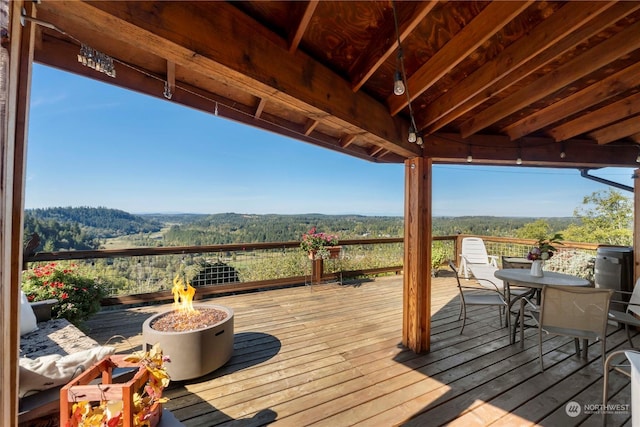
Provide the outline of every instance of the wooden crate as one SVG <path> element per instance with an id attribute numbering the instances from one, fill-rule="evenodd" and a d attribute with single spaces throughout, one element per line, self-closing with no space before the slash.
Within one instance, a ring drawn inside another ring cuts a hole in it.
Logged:
<path id="1" fill-rule="evenodd" d="M 99 402 L 104 400 L 123 401 L 123 427 L 133 427 L 133 394 L 142 390 L 149 378 L 149 373 L 145 367 L 140 367 L 139 364 L 125 361 L 126 355 L 114 355 L 105 358 L 84 372 L 61 389 L 60 394 L 60 426 L 65 427 L 69 426 L 73 403 L 81 401 Z M 113 368 L 139 368 L 131 380 L 120 383 L 113 383 Z M 156 403 L 151 407 L 152 416 L 149 424 L 154 427 L 159 424 L 162 413 L 161 404 Z M 93 381 L 101 377 L 101 381 Z"/>

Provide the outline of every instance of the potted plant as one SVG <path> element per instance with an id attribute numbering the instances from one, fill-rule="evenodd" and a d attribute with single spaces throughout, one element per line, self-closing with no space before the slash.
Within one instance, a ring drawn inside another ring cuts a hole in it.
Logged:
<path id="1" fill-rule="evenodd" d="M 543 262 L 552 257 L 557 250 L 554 245 L 562 245 L 563 236 L 558 233 L 549 238 L 540 238 L 532 249 L 528 252 L 527 259 L 532 260 L 531 275 L 538 277 L 543 277 L 543 272 L 542 270 Z"/>
<path id="2" fill-rule="evenodd" d="M 312 227 L 308 232 L 303 234 L 300 246 L 303 251 L 308 254 L 309 258 L 313 260 L 321 259 L 338 258 L 341 248 L 338 244 L 338 236 L 316 231 L 316 227 Z"/>

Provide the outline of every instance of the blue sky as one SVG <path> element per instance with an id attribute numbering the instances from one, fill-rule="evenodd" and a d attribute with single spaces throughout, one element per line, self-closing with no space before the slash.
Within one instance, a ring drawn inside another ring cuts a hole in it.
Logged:
<path id="1" fill-rule="evenodd" d="M 331 214 L 404 215 L 404 164 L 377 164 L 348 156 L 140 94 L 36 64 L 33 72 L 27 164 L 26 209 L 60 206 L 101 206 L 137 213 L 162 212 L 284 214 L 317 213 Z M 433 208 L 435 216 L 481 215 L 543 217 L 572 215 L 575 208 L 581 206 L 584 196 L 610 187 L 581 178 L 579 171 L 517 167 L 458 166 L 434 165 Z M 632 169 L 611 168 L 591 172 L 598 176 L 632 186 Z"/>

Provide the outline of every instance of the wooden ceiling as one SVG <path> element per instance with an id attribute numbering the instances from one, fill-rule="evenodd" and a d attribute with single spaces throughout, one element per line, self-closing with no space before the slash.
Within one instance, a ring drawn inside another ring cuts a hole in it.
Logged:
<path id="1" fill-rule="evenodd" d="M 640 138 L 640 2 L 472 1 L 432 2 L 396 1 L 397 33 L 394 22 L 394 3 L 387 1 L 213 1 L 103 1 L 91 2 L 42 0 L 30 14 L 39 20 L 34 61 L 162 98 L 166 81 L 174 102 L 334 150 L 378 162 L 400 162 L 422 154 L 433 158 L 435 163 L 465 163 L 471 154 L 474 164 L 514 165 L 520 156 L 523 165 L 592 168 L 608 166 L 637 167 Z M 76 60 L 82 42 L 114 58 L 117 75 L 114 79 L 82 65 Z M 404 65 L 408 95 L 393 95 L 394 72 Z M 412 113 L 425 142 L 422 146 L 406 141 Z M 398 35 L 402 46 L 401 62 L 398 53 Z"/>

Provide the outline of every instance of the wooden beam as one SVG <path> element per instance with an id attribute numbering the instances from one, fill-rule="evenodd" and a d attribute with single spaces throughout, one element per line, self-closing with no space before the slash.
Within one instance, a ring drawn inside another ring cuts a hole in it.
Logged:
<path id="1" fill-rule="evenodd" d="M 598 144 L 607 144 L 623 138 L 632 136 L 640 132 L 640 116 L 637 115 L 604 128 L 592 132 L 587 135 L 597 140 Z"/>
<path id="2" fill-rule="evenodd" d="M 555 141 L 561 141 L 610 124 L 616 122 L 619 118 L 640 113 L 640 93 L 637 93 L 614 103 L 608 105 L 590 113 L 582 115 L 578 118 L 565 123 L 554 128 L 548 131 Z"/>
<path id="3" fill-rule="evenodd" d="M 617 34 L 551 72 L 499 102 L 492 105 L 465 122 L 461 126 L 461 134 L 465 137 L 477 132 L 553 93 L 581 78 L 603 67 L 640 47 L 640 37 L 636 37 L 640 32 L 640 20 Z"/>
<path id="4" fill-rule="evenodd" d="M 66 1 L 42 2 L 39 8 L 46 11 L 48 20 L 54 23 L 67 21 L 90 30 L 98 37 L 108 34 L 118 41 L 167 59 L 198 73 L 215 78 L 221 82 L 242 91 L 253 90 L 252 95 L 286 105 L 311 117 L 326 114 L 325 122 L 353 133 L 368 133 L 371 140 L 404 157 L 419 155 L 422 150 L 414 144 L 408 143 L 404 137 L 408 124 L 405 120 L 392 118 L 384 105 L 365 93 L 353 93 L 349 83 L 326 67 L 300 52 L 292 56 L 283 42 L 233 6 L 223 2 L 215 3 L 215 13 L 205 13 L 211 10 L 209 4 L 203 5 L 199 2 L 190 3 L 188 9 L 177 2 L 88 2 Z M 216 28 L 216 34 L 247 34 L 255 37 L 235 38 L 231 49 L 227 39 L 211 34 L 210 28 Z"/>
<path id="5" fill-rule="evenodd" d="M 395 32 L 395 25 L 390 25 L 385 28 L 377 30 L 375 37 L 371 39 L 367 47 L 363 51 L 362 55 L 355 60 L 349 71 L 351 78 L 353 92 L 358 91 L 366 82 L 393 53 L 397 51 L 398 45 L 397 41 L 398 37 Z M 397 10 L 398 14 L 399 37 L 402 43 L 438 3 L 435 1 L 428 1 L 426 2 L 403 2 L 401 10 Z"/>
<path id="6" fill-rule="evenodd" d="M 426 129 L 430 133 L 440 128 L 442 124 L 437 127 L 428 127 L 478 94 L 537 56 L 587 23 L 612 6 L 611 2 L 569 2 L 550 17 L 534 28 L 525 36 L 510 45 L 494 58 L 436 100 L 428 105 L 415 116 L 419 129 Z"/>
<path id="7" fill-rule="evenodd" d="M 403 331 L 402 344 L 417 353 L 430 352 L 431 318 L 431 264 L 432 212 L 431 208 L 432 192 L 432 161 L 428 158 L 413 158 L 405 161 L 405 227 L 404 237 L 403 320 Z"/>
<path id="8" fill-rule="evenodd" d="M 618 2 L 595 19 L 546 50 L 520 67 L 506 75 L 499 81 L 483 90 L 464 103 L 445 115 L 423 130 L 428 133 L 432 133 L 442 128 L 483 103 L 488 99 L 505 90 L 554 60 L 557 57 L 574 48 L 581 43 L 612 25 L 624 17 L 640 8 L 640 2 Z"/>
<path id="9" fill-rule="evenodd" d="M 289 48 L 289 52 L 292 53 L 296 51 L 313 15 L 318 4 L 320 0 L 310 0 L 307 4 L 305 8 L 304 13 L 293 34 L 291 38 Z"/>
<path id="10" fill-rule="evenodd" d="M 411 102 L 428 89 L 478 48 L 530 5 L 533 1 L 513 1 L 511 2 L 491 2 L 467 25 L 451 40 L 441 49 L 436 52 L 431 58 L 410 77 L 406 83 Z M 391 114 L 395 115 L 408 105 L 408 100 L 406 96 L 399 97 L 393 94 L 386 99 Z"/>
<path id="11" fill-rule="evenodd" d="M 618 144 L 598 145 L 595 141 L 586 139 L 570 139 L 563 143 L 566 156 L 561 159 L 560 154 L 563 145 L 550 138 L 526 137 L 520 140 L 522 165 L 536 167 L 568 168 L 637 167 L 636 158 L 638 154 L 637 144 Z M 459 134 L 447 133 L 435 133 L 425 137 L 424 150 L 426 155 L 432 158 L 433 164 L 486 165 L 493 165 L 516 166 L 517 146 L 505 135 L 473 135 L 467 138 L 462 138 Z M 471 164 L 466 162 L 470 147 L 472 148 L 473 160 Z"/>
<path id="12" fill-rule="evenodd" d="M 640 84 L 640 63 L 635 64 L 584 89 L 560 100 L 545 108 L 539 110 L 523 119 L 511 124 L 501 131 L 507 133 L 513 141 L 546 126 L 578 113 L 590 107 L 633 88 Z"/>

